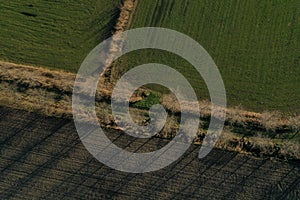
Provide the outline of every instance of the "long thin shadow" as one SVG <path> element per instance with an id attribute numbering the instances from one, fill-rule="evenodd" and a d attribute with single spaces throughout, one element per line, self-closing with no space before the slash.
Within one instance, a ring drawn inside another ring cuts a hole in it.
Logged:
<path id="1" fill-rule="evenodd" d="M 87 180 L 92 177 L 93 177 L 94 174 L 98 171 L 105 167 L 102 163 L 101 166 L 92 172 L 82 180 L 80 184 L 77 184 L 79 185 L 68 192 L 64 194 L 62 198 L 63 198 L 70 194 L 74 191 L 82 184 Z M 91 163 L 96 158 L 91 158 L 90 160 L 79 169 L 77 171 L 73 176 L 77 175 L 86 165 L 87 164 Z M 97 178 L 98 180 L 98 182 L 103 179 L 114 171 L 114 170 L 113 171 L 112 168 L 110 172 L 105 174 L 99 178 Z M 118 141 L 121 137 L 124 137 L 124 134 L 120 133 L 122 134 L 119 134 L 113 141 L 112 139 L 112 143 L 114 143 Z M 133 141 L 131 141 L 128 145 L 128 146 L 133 143 L 135 142 Z"/>
<path id="2" fill-rule="evenodd" d="M 269 196 L 271 198 L 276 198 L 276 199 L 280 196 L 282 195 L 282 191 L 278 190 L 276 191 L 278 191 L 277 194 L 275 194 L 276 190 L 274 190 L 275 188 L 276 187 L 285 181 L 283 180 L 290 176 L 293 171 L 294 173 L 295 167 L 294 167 L 291 169 L 275 183 L 274 182 L 273 187 L 271 187 L 269 191 L 266 191 L 266 192 Z M 295 177 L 296 179 L 298 178 L 296 177 Z"/>
<path id="3" fill-rule="evenodd" d="M 174 163 L 173 163 L 171 167 L 168 167 L 168 173 L 165 174 L 161 179 L 161 180 L 156 181 L 156 183 L 152 185 L 154 186 L 148 190 L 155 191 L 162 187 L 162 186 L 167 184 L 167 182 L 174 178 L 177 174 L 177 171 L 181 171 L 185 169 L 188 165 L 196 160 L 198 160 L 198 158 L 195 154 L 195 157 L 191 159 L 191 160 L 178 170 L 176 168 L 177 168 L 178 164 L 179 164 L 186 160 L 186 157 L 184 157 L 188 154 L 192 154 L 197 151 L 198 151 L 198 147 L 194 146 L 193 146 L 191 151 L 188 152 L 184 155 L 177 161 Z M 165 177 L 170 174 L 173 174 L 167 178 Z M 175 169 L 176 169 L 176 171 L 175 173 Z M 158 183 L 161 182 L 160 184 Z M 162 180 L 162 183 L 161 181 Z"/>
<path id="4" fill-rule="evenodd" d="M 70 176 L 69 176 L 62 181 L 61 184 L 58 185 L 50 190 L 49 193 L 44 196 L 43 197 L 43 198 L 47 198 L 48 196 L 50 199 L 51 194 L 59 188 L 61 188 L 63 184 L 68 183 L 68 182 L 71 178 L 76 176 L 80 170 L 81 170 L 85 167 L 87 163 L 83 163 L 81 167 L 77 170 L 75 174 L 74 173 Z M 56 156 L 57 161 L 56 159 L 57 163 L 59 160 L 57 159 L 60 159 L 67 155 L 70 151 L 77 148 L 77 145 L 81 143 L 81 141 L 77 136 L 72 142 L 75 144 L 68 148 L 65 148 L 63 152 L 57 158 Z M 96 129 L 89 129 L 91 130 L 87 130 L 90 132 L 94 131 Z M 89 164 L 92 160 L 93 162 L 93 158 L 88 161 Z M 75 129 L 74 132 L 76 131 Z"/>
<path id="5" fill-rule="evenodd" d="M 42 165 L 40 166 L 30 174 L 18 181 L 17 185 L 19 185 L 19 187 L 14 187 L 14 189 L 10 190 L 10 195 L 7 197 L 9 198 L 13 198 L 13 197 L 16 193 L 16 191 L 20 191 L 21 188 L 24 187 L 25 184 L 36 176 L 44 167 L 45 166 L 52 162 L 56 158 L 53 158 L 51 159 Z M 34 148 L 40 145 L 45 142 L 52 136 L 60 129 L 64 126 L 66 125 L 68 120 L 63 120 L 63 121 L 56 125 L 52 130 L 49 135 L 48 135 L 40 141 L 36 143 L 31 147 L 24 152 L 26 153 L 22 155 L 18 158 L 16 160 L 24 159 L 24 157 L 27 157 L 31 152 Z M 13 166 L 16 162 L 14 162 L 4 169 L 7 169 Z"/>
<path id="6" fill-rule="evenodd" d="M 290 187 L 287 188 L 281 195 L 278 199 L 286 199 L 286 198 L 291 192 L 292 191 L 298 186 L 299 186 L 300 182 L 300 178 L 298 178 L 300 177 L 296 178 L 290 186 Z"/>
<path id="7" fill-rule="evenodd" d="M 233 188 L 223 196 L 223 199 L 230 199 L 230 195 L 232 195 L 235 189 L 235 193 L 238 193 L 238 190 L 242 188 L 247 180 L 258 170 L 259 170 L 259 168 L 263 166 L 267 161 L 265 158 L 261 163 L 262 164 L 257 165 L 252 171 L 250 174 L 245 177 L 239 182 L 236 184 L 240 186 L 239 188 Z"/>
<path id="8" fill-rule="evenodd" d="M 82 169 L 84 169 L 85 166 L 95 160 L 92 158 L 80 168 L 76 171 L 76 173 L 66 179 L 70 179 L 76 175 L 79 174 Z M 100 165 L 102 166 L 98 168 L 88 175 L 81 183 L 82 184 L 91 177 L 98 171 L 104 167 L 104 165 Z M 113 143 L 117 142 L 119 140 L 123 137 L 125 137 L 127 136 L 123 134 L 125 133 L 120 132 L 117 137 L 111 142 Z M 113 172 L 115 170 L 111 170 L 110 173 L 107 173 L 102 176 L 100 178 L 96 178 L 98 179 L 98 182 L 102 180 Z M 70 191 L 63 195 L 63 197 L 65 197 L 72 192 L 77 189 L 80 185 L 80 183 L 78 186 L 74 188 Z M 131 140 L 131 142 L 127 144 L 127 146 L 125 148 L 130 146 L 132 144 L 137 140 L 139 139 L 135 138 L 133 139 L 135 140 Z M 151 140 L 150 138 L 148 141 L 147 141 L 143 144 L 137 149 L 134 151 L 137 151 L 143 147 L 147 142 Z M 110 144 L 106 147 L 108 147 L 112 144 Z"/>
<path id="9" fill-rule="evenodd" d="M 210 170 L 212 166 L 216 164 L 215 162 L 211 162 L 210 164 L 206 166 L 205 170 L 203 171 L 197 176 L 193 179 L 183 188 L 177 192 L 178 193 L 173 194 L 172 198 L 177 198 L 175 197 L 182 193 L 183 193 L 183 191 L 187 190 L 190 186 L 192 184 L 195 182 L 197 182 L 197 180 L 202 179 L 202 176 Z M 221 154 L 220 158 L 217 159 L 219 160 L 224 158 L 228 158 L 227 157 L 226 153 L 222 153 L 224 154 Z M 230 153 L 229 156 L 230 154 L 230 159 L 232 159 L 238 154 L 234 153 Z M 224 167 L 229 163 L 225 162 L 224 162 L 221 167 L 222 168 Z M 200 187 L 205 183 L 203 182 L 199 185 L 198 186 Z M 200 160 L 199 162 L 201 162 Z"/>
<path id="10" fill-rule="evenodd" d="M 15 137 L 18 136 L 25 128 L 25 130 L 29 128 L 34 124 L 40 120 L 40 119 L 37 115 L 36 118 L 35 116 L 31 122 L 31 120 L 23 126 L 19 128 L 14 133 L 8 137 L 3 141 L 0 144 L 0 148 L 1 148 Z"/>
<path id="11" fill-rule="evenodd" d="M 227 180 L 227 178 L 229 178 L 235 174 L 244 164 L 248 162 L 250 158 L 246 158 L 241 164 L 237 165 L 237 166 L 234 171 L 230 173 L 222 179 L 222 180 L 219 184 L 219 186 Z M 209 198 L 214 191 L 211 192 L 206 195 L 204 195 L 204 198 L 207 198 L 205 197 Z M 222 169 L 226 166 L 228 165 L 224 165 L 222 168 Z M 229 160 L 228 163 L 230 162 Z"/>

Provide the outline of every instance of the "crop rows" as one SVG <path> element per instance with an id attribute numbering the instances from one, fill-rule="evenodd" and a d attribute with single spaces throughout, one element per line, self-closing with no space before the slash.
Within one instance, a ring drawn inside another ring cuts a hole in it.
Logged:
<path id="1" fill-rule="evenodd" d="M 255 158 L 233 152 L 228 152 L 214 149 L 206 158 L 201 160 L 197 158 L 199 146 L 192 145 L 183 157 L 164 169 L 154 172 L 142 174 L 129 174 L 116 171 L 105 166 L 97 161 L 85 150 L 78 137 L 72 121 L 68 120 L 45 117 L 37 114 L 3 108 L 0 108 L 0 132 L 5 131 L 5 134 L 1 134 L 0 146 L 1 150 L 0 167 L 1 172 L 0 197 L 5 198 L 72 198 L 86 198 L 117 197 L 128 198 L 132 197 L 159 198 L 223 198 L 230 199 L 234 198 L 253 199 L 273 198 L 277 197 L 288 198 L 294 198 L 299 195 L 300 185 L 298 179 L 300 175 L 299 166 L 283 162 Z M 108 130 L 107 134 L 113 142 L 123 148 L 136 152 L 154 150 L 165 145 L 169 142 L 158 138 L 148 139 L 134 139 L 116 131 Z M 13 119 L 16 123 L 6 120 L 7 117 Z"/>
<path id="2" fill-rule="evenodd" d="M 246 108 L 254 111 L 275 110 L 286 112 L 299 112 L 300 86 L 299 76 L 300 72 L 300 8 L 298 0 L 272 2 L 256 0 L 252 1 L 239 1 L 235 0 L 225 1 L 219 1 L 201 0 L 197 1 L 183 0 L 158 0 L 154 1 L 139 1 L 132 25 L 133 28 L 150 26 L 170 28 L 187 34 L 201 44 L 213 58 L 219 68 L 224 80 L 230 106 L 241 105 Z M 205 99 L 209 97 L 206 87 L 200 75 L 194 70 L 192 66 L 178 56 L 160 51 L 137 51 L 128 55 L 120 67 L 122 72 L 140 64 L 151 62 L 157 62 L 171 66 L 181 72 L 191 83 L 195 89 L 199 98 Z"/>
<path id="3" fill-rule="evenodd" d="M 76 72 L 86 55 L 101 41 L 111 35 L 112 30 L 119 13 L 118 5 L 119 0 L 108 1 L 104 0 L 87 0 L 37 1 L 24 2 L 24 1 L 11 0 L 1 2 L 0 13 L 1 40 L 0 59 L 17 63 L 48 67 Z"/>

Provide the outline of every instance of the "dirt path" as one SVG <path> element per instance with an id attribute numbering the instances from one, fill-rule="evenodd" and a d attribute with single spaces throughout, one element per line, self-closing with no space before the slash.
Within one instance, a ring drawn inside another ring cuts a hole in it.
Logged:
<path id="1" fill-rule="evenodd" d="M 122 33 L 130 28 L 133 17 L 133 15 L 137 5 L 137 0 L 125 0 L 121 8 L 120 9 L 120 14 L 115 27 L 115 32 L 113 33 L 112 40 L 106 61 L 106 68 L 103 74 L 104 74 L 105 79 L 103 79 L 103 83 L 109 84 L 110 82 L 112 70 L 113 67 L 117 67 L 117 65 L 113 63 L 117 55 L 122 53 L 123 44 L 125 39 L 121 37 L 120 38 L 118 34 Z"/>

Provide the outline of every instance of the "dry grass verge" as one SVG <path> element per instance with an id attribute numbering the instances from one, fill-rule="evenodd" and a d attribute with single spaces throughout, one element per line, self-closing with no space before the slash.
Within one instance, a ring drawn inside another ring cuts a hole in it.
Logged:
<path id="1" fill-rule="evenodd" d="M 240 126 L 246 128 L 250 128 L 259 130 L 275 132 L 279 132 L 300 131 L 300 116 L 286 116 L 281 113 L 277 111 L 269 112 L 270 111 L 265 111 L 261 113 L 251 112 L 243 110 L 237 106 L 233 108 L 226 108 L 226 124 L 234 126 Z M 208 119 L 211 115 L 211 103 L 207 101 L 195 102 L 186 102 L 181 109 L 174 94 L 163 95 L 162 104 L 168 109 L 176 113 L 180 113 L 180 109 L 187 110 L 191 112 L 195 106 L 199 106 L 200 111 L 202 119 Z"/>
<path id="2" fill-rule="evenodd" d="M 71 98 L 75 74 L 62 71 L 54 71 L 47 69 L 0 62 L 0 105 L 27 110 L 33 112 L 39 112 L 49 116 L 62 117 L 72 117 Z M 299 150 L 299 141 L 295 140 L 275 138 L 271 138 L 267 135 L 255 135 L 247 136 L 233 132 L 235 127 L 243 127 L 242 132 L 247 129 L 274 132 L 283 131 L 293 131 L 298 137 L 299 125 L 299 116 L 293 117 L 286 117 L 277 112 L 269 112 L 259 113 L 249 112 L 236 108 L 227 108 L 226 129 L 217 143 L 217 147 L 219 148 L 253 154 L 257 156 L 267 156 L 288 159 L 300 159 Z M 110 87 L 99 87 L 96 109 L 101 126 L 118 129 L 111 114 L 109 103 Z M 162 103 L 174 114 L 169 117 L 163 131 L 156 137 L 172 138 L 178 129 L 179 125 L 179 108 L 173 96 L 167 95 L 163 97 Z M 210 113 L 210 102 L 199 102 L 202 122 L 198 136 L 193 142 L 201 144 L 206 133 L 205 126 L 209 121 Z M 142 125 L 147 119 L 147 111 L 134 108 L 132 108 L 131 113 L 135 118 L 134 120 Z M 187 102 L 184 109 L 191 109 L 195 102 L 191 103 Z M 138 101 L 140 95 L 137 94 L 133 101 Z M 82 119 L 86 122 L 90 119 Z M 277 134 L 285 134 L 283 132 Z"/>

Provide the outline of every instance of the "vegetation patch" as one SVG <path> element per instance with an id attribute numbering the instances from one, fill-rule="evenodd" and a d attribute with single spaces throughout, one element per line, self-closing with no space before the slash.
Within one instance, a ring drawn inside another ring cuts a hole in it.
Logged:
<path id="1" fill-rule="evenodd" d="M 132 104 L 133 107 L 143 109 L 147 109 L 147 110 L 151 108 L 151 106 L 155 105 L 156 104 L 160 104 L 161 102 L 161 94 L 157 92 L 148 92 L 150 93 L 141 100 L 137 102 Z"/>

